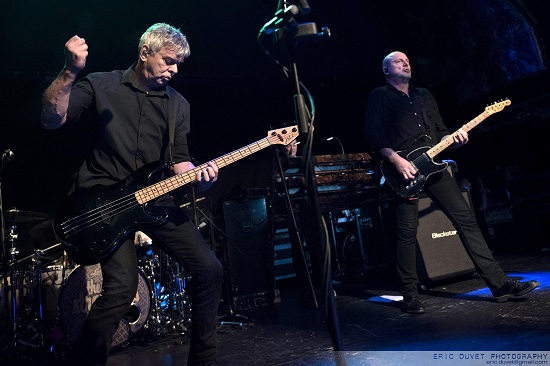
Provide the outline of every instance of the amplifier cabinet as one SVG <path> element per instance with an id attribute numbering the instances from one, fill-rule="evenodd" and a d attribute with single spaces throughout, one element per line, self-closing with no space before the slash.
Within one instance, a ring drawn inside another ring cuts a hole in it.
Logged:
<path id="1" fill-rule="evenodd" d="M 223 211 L 227 240 L 226 247 L 229 263 L 223 263 L 230 268 L 231 279 L 234 295 L 238 296 L 262 292 L 274 288 L 273 267 L 273 252 L 270 247 L 268 218 L 265 197 L 260 198 L 246 199 L 235 201 L 227 201 L 223 203 Z"/>
<path id="2" fill-rule="evenodd" d="M 417 237 L 418 241 L 417 256 L 417 272 L 421 283 L 428 283 L 436 281 L 445 280 L 454 277 L 474 273 L 475 269 L 474 265 L 463 246 L 461 240 L 455 227 L 447 217 L 432 201 L 428 196 L 421 196 L 419 199 L 419 225 Z M 467 202 L 472 206 L 468 190 L 464 191 L 463 195 Z"/>

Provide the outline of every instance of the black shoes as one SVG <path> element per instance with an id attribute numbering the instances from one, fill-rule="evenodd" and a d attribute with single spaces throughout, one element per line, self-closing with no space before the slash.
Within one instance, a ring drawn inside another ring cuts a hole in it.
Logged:
<path id="1" fill-rule="evenodd" d="M 424 306 L 417 296 L 405 296 L 403 299 L 403 311 L 412 314 L 420 314 L 425 312 L 425 310 Z"/>
<path id="2" fill-rule="evenodd" d="M 501 303 L 507 301 L 509 298 L 522 296 L 528 293 L 533 290 L 541 284 L 537 281 L 531 280 L 525 282 L 521 282 L 517 280 L 510 279 L 500 288 L 492 291 L 492 293 L 496 302 Z"/>
<path id="3" fill-rule="evenodd" d="M 532 291 L 540 285 L 539 281 L 532 280 L 521 282 L 517 280 L 510 279 L 501 287 L 495 290 L 491 289 L 491 291 L 496 302 L 501 303 L 507 301 L 509 298 L 522 296 Z M 419 299 L 417 295 L 413 295 L 411 296 L 404 296 L 402 304 L 402 310 L 407 313 L 414 314 L 423 314 L 426 310 L 423 304 Z"/>

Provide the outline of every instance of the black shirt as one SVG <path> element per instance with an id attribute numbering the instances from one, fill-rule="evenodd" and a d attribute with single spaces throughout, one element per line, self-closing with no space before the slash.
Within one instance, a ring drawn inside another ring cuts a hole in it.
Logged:
<path id="1" fill-rule="evenodd" d="M 140 89 L 134 65 L 125 71 L 119 70 L 109 72 L 91 73 L 74 85 L 71 92 L 67 119 L 67 123 L 72 123 L 81 118 L 83 113 L 90 114 L 98 130 L 98 140 L 94 145 L 93 150 L 79 170 L 76 187 L 90 187 L 96 185 L 111 185 L 127 177 L 135 170 L 148 163 L 166 159 L 169 144 L 168 127 L 169 118 L 175 119 L 174 156 L 175 163 L 190 161 L 187 142 L 187 137 L 190 127 L 190 105 L 184 97 L 172 88 L 168 86 L 155 91 L 146 92 Z"/>
<path id="2" fill-rule="evenodd" d="M 385 86 L 374 89 L 371 93 L 368 102 L 365 124 L 365 140 L 376 156 L 382 148 L 391 148 L 397 151 L 410 148 L 415 139 L 423 135 L 427 135 L 431 137 L 434 144 L 440 141 L 442 137 L 450 133 L 445 126 L 440 115 L 437 104 L 431 92 L 423 88 L 409 87 L 409 96 L 388 84 Z"/>

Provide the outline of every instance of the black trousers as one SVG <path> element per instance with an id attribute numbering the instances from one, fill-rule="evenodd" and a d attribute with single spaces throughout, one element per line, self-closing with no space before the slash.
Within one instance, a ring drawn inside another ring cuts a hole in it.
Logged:
<path id="1" fill-rule="evenodd" d="M 496 289 L 504 285 L 508 278 L 494 258 L 487 244 L 477 223 L 476 217 L 465 200 L 454 178 L 453 178 L 447 170 L 430 176 L 423 190 L 442 211 L 446 214 L 457 230 L 466 251 L 473 262 L 479 275 L 483 278 L 490 289 Z M 416 268 L 416 252 L 417 230 L 419 225 L 418 212 L 418 200 L 394 197 L 395 218 L 397 223 L 397 241 L 396 245 L 397 267 L 397 272 L 403 296 L 413 296 L 417 294 L 418 278 Z"/>
<path id="2" fill-rule="evenodd" d="M 216 357 L 216 342 L 215 337 L 217 321 L 217 313 L 222 290 L 223 268 L 212 250 L 193 223 L 185 214 L 174 211 L 168 223 L 161 228 L 153 231 L 144 231 L 172 258 L 185 264 L 191 276 L 189 291 L 192 302 L 192 325 L 190 343 L 189 361 L 200 362 L 211 360 Z M 127 312 L 136 294 L 138 282 L 138 264 L 133 240 L 127 240 L 110 259 L 101 264 L 103 282 L 101 294 L 93 304 L 82 328 L 81 334 L 75 343 L 71 358 L 71 364 L 80 365 L 105 365 L 110 351 L 113 336 L 121 319 Z"/>

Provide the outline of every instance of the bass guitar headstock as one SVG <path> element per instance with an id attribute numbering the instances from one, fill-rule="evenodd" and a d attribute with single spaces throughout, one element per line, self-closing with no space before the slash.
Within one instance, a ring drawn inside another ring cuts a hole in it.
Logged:
<path id="1" fill-rule="evenodd" d="M 299 131 L 297 125 L 293 125 L 295 126 L 291 126 L 283 128 L 268 131 L 268 139 L 271 144 L 278 144 L 287 145 L 299 136 Z"/>

